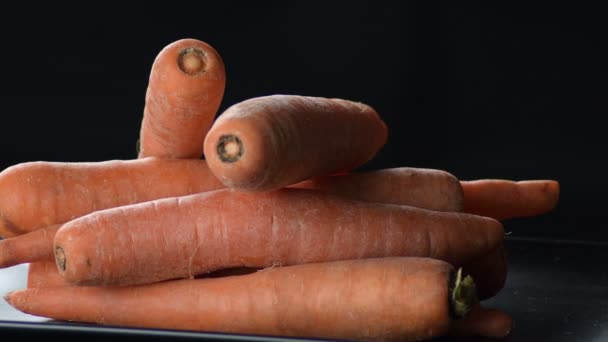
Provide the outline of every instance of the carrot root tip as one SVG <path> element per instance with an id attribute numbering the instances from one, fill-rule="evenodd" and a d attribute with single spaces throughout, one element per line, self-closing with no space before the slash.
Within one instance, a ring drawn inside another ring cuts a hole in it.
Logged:
<path id="1" fill-rule="evenodd" d="M 65 272 L 66 268 L 66 259 L 65 254 L 63 250 L 59 245 L 55 249 L 55 257 L 56 263 L 59 269 L 63 272 Z"/>
<path id="2" fill-rule="evenodd" d="M 181 71 L 190 76 L 195 76 L 200 74 L 206 71 L 207 66 L 205 53 L 201 49 L 194 47 L 189 47 L 181 51 L 178 57 L 178 65 Z"/>
<path id="3" fill-rule="evenodd" d="M 222 162 L 232 163 L 238 161 L 243 154 L 244 150 L 242 142 L 238 136 L 234 135 L 222 135 L 219 139 L 217 146 L 217 152 L 219 157 Z"/>
<path id="4" fill-rule="evenodd" d="M 472 277 L 468 274 L 463 280 L 462 273 L 462 268 L 459 268 L 455 277 L 452 277 L 452 286 L 450 286 L 450 305 L 452 313 L 456 318 L 462 318 L 468 315 L 468 314 L 478 302 L 476 291 L 476 286 Z"/>

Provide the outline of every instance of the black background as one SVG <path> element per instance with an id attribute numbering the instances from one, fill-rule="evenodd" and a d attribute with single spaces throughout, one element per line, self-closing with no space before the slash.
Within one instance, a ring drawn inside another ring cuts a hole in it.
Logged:
<path id="1" fill-rule="evenodd" d="M 221 110 L 234 103 L 255 96 L 282 93 L 344 98 L 365 102 L 376 108 L 390 128 L 389 141 L 379 155 L 362 169 L 407 166 L 448 170 L 459 178 L 554 179 L 561 182 L 561 198 L 557 209 L 545 216 L 507 221 L 504 226 L 515 236 L 608 240 L 604 219 L 608 186 L 605 127 L 608 42 L 605 35 L 608 11 L 602 8 L 564 7 L 524 7 L 506 3 L 499 5 L 455 5 L 450 2 L 350 1 L 229 1 L 185 3 L 175 2 L 124 3 L 133 8 L 103 7 L 100 2 L 62 7 L 3 8 L 0 18 L 1 108 L 0 167 L 36 160 L 65 161 L 96 161 L 134 158 L 150 68 L 156 54 L 169 42 L 188 37 L 206 41 L 220 52 L 226 65 L 227 87 Z"/>

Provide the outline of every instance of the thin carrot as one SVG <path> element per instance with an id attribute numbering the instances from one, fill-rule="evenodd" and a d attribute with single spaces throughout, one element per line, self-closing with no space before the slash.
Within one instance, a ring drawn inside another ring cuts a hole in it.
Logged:
<path id="1" fill-rule="evenodd" d="M 286 188 L 276 191 L 261 193 L 240 192 L 226 189 L 180 197 L 164 199 L 94 212 L 64 224 L 55 236 L 55 251 L 57 263 L 65 279 L 73 284 L 102 285 L 120 285 L 139 284 L 181 277 L 189 277 L 223 268 L 243 266 L 248 267 L 262 267 L 347 259 L 392 256 L 426 256 L 444 260 L 458 266 L 497 247 L 504 239 L 503 227 L 497 220 L 467 214 L 430 211 L 413 207 L 349 200 L 311 190 Z"/>
<path id="2" fill-rule="evenodd" d="M 487 179 L 483 180 L 461 181 L 461 185 L 464 193 L 464 211 L 473 214 L 492 217 L 498 220 L 503 220 L 518 217 L 522 217 L 535 216 L 547 213 L 555 208 L 558 203 L 560 188 L 559 182 L 552 180 L 531 180 L 515 182 L 516 181 L 497 179 Z"/>
<path id="3" fill-rule="evenodd" d="M 293 187 L 314 189 L 326 193 L 347 197 L 353 199 L 372 202 L 410 205 L 431 210 L 460 212 L 463 207 L 463 192 L 458 179 L 454 175 L 442 170 L 419 168 L 401 167 L 362 172 L 352 172 L 339 175 L 320 177 L 309 180 L 293 185 Z"/>
<path id="4" fill-rule="evenodd" d="M 442 261 L 426 258 L 379 258 L 321 263 L 272 268 L 246 275 L 204 279 L 177 280 L 137 286 L 117 287 L 65 287 L 30 289 L 14 291 L 5 297 L 9 304 L 26 313 L 63 320 L 123 326 L 299 337 L 308 337 L 365 341 L 413 341 L 449 334 L 462 317 L 466 317 L 476 304 L 474 283 L 471 278 L 456 277 L 452 266 Z M 474 333 L 470 329 L 464 331 L 468 334 Z M 487 329 L 479 329 L 483 333 L 488 333 Z"/>
<path id="5" fill-rule="evenodd" d="M 509 335 L 513 327 L 513 320 L 511 316 L 502 310 L 485 308 L 480 305 L 476 305 L 466 317 L 460 320 L 456 321 L 449 335 L 460 336 L 481 336 L 495 338 L 503 338 Z"/>
<path id="6" fill-rule="evenodd" d="M 332 99 L 291 95 L 274 95 L 248 99 L 232 106 L 219 115 L 205 138 L 204 153 L 212 171 L 226 186 L 251 191 L 263 191 L 279 189 L 314 177 L 343 172 L 358 167 L 371 159 L 385 143 L 388 135 L 387 128 L 374 109 L 367 105 L 340 99 Z"/>
<path id="7" fill-rule="evenodd" d="M 11 238 L 0 240 L 0 268 L 4 268 L 20 264 L 43 260 L 54 260 L 54 256 L 52 247 L 54 240 L 55 234 L 61 225 L 53 225 L 35 231 Z"/>
<path id="8" fill-rule="evenodd" d="M 203 153 L 203 141 L 216 116 L 224 94 L 226 79 L 224 64 L 220 55 L 214 48 L 205 42 L 194 39 L 182 39 L 171 43 L 161 50 L 154 61 L 150 74 L 143 117 L 140 130 L 139 157 L 192 158 L 200 159 Z"/>
<path id="9" fill-rule="evenodd" d="M 50 287 L 65 286 L 69 286 L 69 283 L 66 282 L 60 274 L 54 261 L 39 261 L 28 264 L 28 268 L 27 287 L 30 288 Z"/>
<path id="10" fill-rule="evenodd" d="M 28 162 L 11 166 L 0 173 L 0 236 L 11 237 L 56 224 L 60 224 L 72 219 L 97 210 L 162 198 L 183 195 L 222 188 L 223 184 L 212 175 L 205 161 L 199 160 L 173 160 L 157 158 L 145 158 L 137 160 L 115 160 L 100 162 Z"/>

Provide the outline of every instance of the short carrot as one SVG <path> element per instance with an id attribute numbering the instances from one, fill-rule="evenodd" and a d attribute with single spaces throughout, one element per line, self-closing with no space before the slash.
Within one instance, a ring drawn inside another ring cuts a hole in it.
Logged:
<path id="1" fill-rule="evenodd" d="M 11 238 L 0 240 L 0 268 L 4 268 L 24 263 L 45 260 L 54 260 L 54 256 L 52 247 L 54 240 L 55 234 L 61 225 L 53 225 Z"/>
<path id="2" fill-rule="evenodd" d="M 139 157 L 187 158 L 200 159 L 203 153 L 203 141 L 216 116 L 224 94 L 226 79 L 224 63 L 219 53 L 207 43 L 196 39 L 180 39 L 165 46 L 155 58 L 150 74 L 143 117 L 140 130 Z"/>
<path id="3" fill-rule="evenodd" d="M 30 288 L 50 287 L 65 286 L 69 286 L 69 283 L 66 282 L 60 274 L 54 261 L 39 261 L 28 264 L 27 283 L 27 287 Z"/>
<path id="4" fill-rule="evenodd" d="M 466 214 L 431 211 L 413 207 L 349 200 L 311 190 L 285 188 L 277 191 L 261 193 L 240 192 L 227 189 L 142 203 L 94 212 L 64 224 L 56 234 L 54 244 L 56 260 L 64 278 L 72 284 L 103 285 L 121 285 L 140 284 L 176 278 L 190 277 L 219 269 L 239 266 L 260 267 L 360 258 L 395 256 L 416 256 L 437 258 L 459 266 L 496 248 L 504 239 L 504 231 L 501 223 L 493 219 Z"/>
<path id="5" fill-rule="evenodd" d="M 560 183 L 554 180 L 531 180 L 515 182 L 516 181 L 497 179 L 465 181 L 461 181 L 461 185 L 464 193 L 464 211 L 473 214 L 492 217 L 498 220 L 503 220 L 518 217 L 534 216 L 544 214 L 554 209 L 558 203 L 560 190 Z"/>
<path id="6" fill-rule="evenodd" d="M 245 275 L 203 279 L 176 280 L 138 286 L 114 287 L 90 287 L 86 286 L 26 289 L 12 292 L 5 296 L 8 303 L 19 310 L 30 314 L 62 320 L 122 326 L 219 332 L 273 336 L 307 337 L 363 341 L 411 341 L 436 337 L 450 333 L 462 317 L 466 317 L 477 304 L 473 279 L 455 276 L 454 268 L 449 263 L 427 258 L 379 258 L 373 259 L 351 260 L 271 268 Z M 475 334 L 473 330 L 461 329 L 458 333 Z"/>
<path id="7" fill-rule="evenodd" d="M 223 184 L 212 175 L 205 161 L 199 160 L 175 160 L 156 158 L 145 158 L 137 160 L 114 160 L 99 162 L 30 162 L 14 165 L 0 172 L 0 236 L 11 237 L 52 225 L 66 222 L 72 219 L 97 210 L 167 197 L 183 195 L 222 188 Z"/>
<path id="8" fill-rule="evenodd" d="M 503 288 L 506 282 L 508 273 L 508 263 L 505 246 L 502 243 L 494 249 L 485 255 L 481 255 L 463 265 L 463 269 L 469 274 L 476 279 L 478 291 L 478 297 L 482 300 L 490 298 L 498 294 Z"/>
<path id="9" fill-rule="evenodd" d="M 213 173 L 228 187 L 251 191 L 265 191 L 278 189 L 312 178 L 347 171 L 358 167 L 373 158 L 386 142 L 388 135 L 387 127 L 373 108 L 367 105 L 340 99 L 332 99 L 294 95 L 272 95 L 249 99 L 233 105 L 218 116 L 204 140 L 204 154 Z"/>
<path id="10" fill-rule="evenodd" d="M 293 187 L 314 189 L 322 192 L 364 201 L 383 203 L 389 203 L 414 206 L 431 210 L 460 212 L 463 208 L 463 192 L 459 180 L 453 175 L 443 170 L 406 167 L 400 167 L 361 172 L 352 172 L 331 176 L 319 177 L 293 185 Z"/>

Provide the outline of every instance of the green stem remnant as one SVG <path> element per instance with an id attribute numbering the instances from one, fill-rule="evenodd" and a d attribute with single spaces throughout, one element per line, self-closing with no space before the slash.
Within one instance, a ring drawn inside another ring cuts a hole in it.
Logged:
<path id="1" fill-rule="evenodd" d="M 468 274 L 463 280 L 462 275 L 462 268 L 459 268 L 457 272 L 456 277 L 453 281 L 453 287 L 450 287 L 450 307 L 453 315 L 457 318 L 462 318 L 466 316 L 478 302 L 478 299 L 476 293 L 476 286 L 472 277 Z"/>
<path id="2" fill-rule="evenodd" d="M 217 147 L 217 152 L 221 161 L 224 162 L 230 163 L 238 161 L 243 154 L 244 150 L 243 145 L 239 137 L 235 135 L 229 134 L 231 135 L 222 135 L 219 139 Z"/>

